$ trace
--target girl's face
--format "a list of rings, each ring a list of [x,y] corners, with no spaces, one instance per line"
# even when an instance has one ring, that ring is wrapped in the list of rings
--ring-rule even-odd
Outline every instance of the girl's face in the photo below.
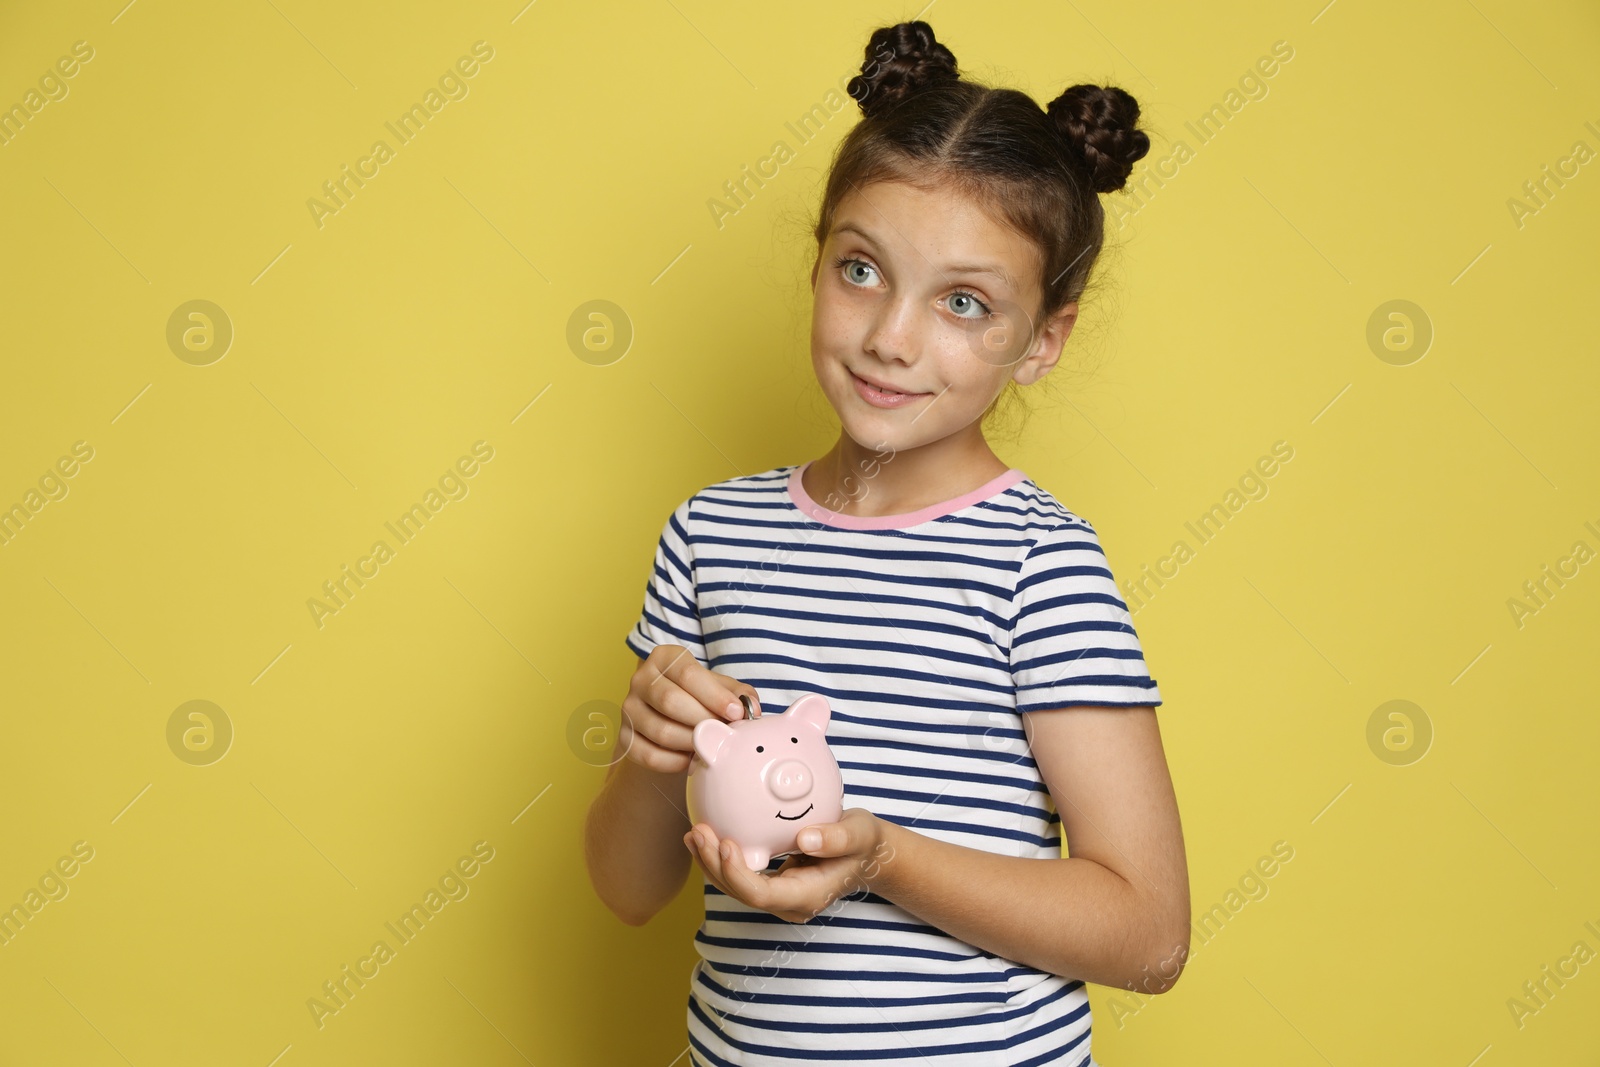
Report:
[[[940,189],[927,191],[899,182],[879,182],[843,197],[812,274],[814,301],[811,348],[814,370],[847,435],[863,447],[903,451],[949,438],[976,425],[1010,379],[1026,386],[1053,368],[1078,311],[1073,303],[1044,324],[1031,321],[1041,299],[1039,254],[1032,244],[956,193]],[[886,403],[862,379],[915,396]]]

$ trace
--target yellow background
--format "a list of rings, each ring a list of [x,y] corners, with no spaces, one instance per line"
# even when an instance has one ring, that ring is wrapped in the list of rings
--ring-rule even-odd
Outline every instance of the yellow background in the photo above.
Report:
[[[681,1053],[700,882],[643,929],[623,926],[592,895],[581,861],[582,817],[603,776],[568,739],[590,701],[620,702],[634,659],[621,642],[639,609],[656,537],[671,506],[705,484],[821,455],[838,429],[809,372],[808,228],[833,146],[858,117],[852,103],[804,144],[786,127],[856,72],[871,29],[918,14],[902,5],[706,3],[317,5],[298,0],[207,3],[8,4],[0,21],[0,105],[19,101],[81,39],[95,54],[0,152],[4,220],[0,507],[19,503],[79,440],[94,454],[0,552],[0,601],[5,607],[0,905],[19,901],[78,840],[95,854],[0,953],[0,1062],[22,1064],[672,1063]],[[1519,1028],[1506,1002],[1600,928],[1593,682],[1600,564],[1590,562],[1520,628],[1507,603],[1581,541],[1600,550],[1593,321],[1600,162],[1590,161],[1520,227],[1507,203],[1581,142],[1600,152],[1600,16],[1591,4],[975,4],[944,0],[924,13],[969,75],[1019,87],[1044,103],[1073,81],[1114,81],[1138,97],[1155,145],[1134,181],[1184,140],[1193,154],[1143,203],[1117,195],[1097,294],[1021,437],[995,447],[1102,532],[1116,576],[1131,580],[1185,539],[1196,552],[1135,618],[1166,703],[1159,713],[1184,820],[1196,917],[1221,904],[1279,840],[1294,856],[1195,953],[1177,988],[1142,1005],[1094,986],[1095,1052],[1107,1064],[1581,1064],[1600,1043],[1600,963],[1590,962]],[[320,1029],[306,1005],[479,840],[495,850],[469,887]],[[480,39],[495,53],[419,134],[319,228],[306,205]],[[316,624],[307,605],[480,440],[494,456],[337,614]],[[224,759],[193,767],[167,746],[168,719],[187,700],[214,701],[235,729]],[[196,298],[220,305],[235,329],[224,358],[196,367],[167,347],[168,317]],[[1435,334],[1422,359],[1392,366],[1367,345],[1368,318],[1397,298],[1420,306]],[[1366,740],[1374,709],[1397,698],[1420,706],[1434,736],[1422,760],[1392,766]],[[1184,531],[1280,439],[1295,455],[1208,545]],[[569,317],[591,299],[618,305],[635,331],[628,352],[581,359],[567,343]],[[1294,52],[1207,144],[1188,129],[1280,41]],[[797,155],[719,227],[707,203],[783,139]]]

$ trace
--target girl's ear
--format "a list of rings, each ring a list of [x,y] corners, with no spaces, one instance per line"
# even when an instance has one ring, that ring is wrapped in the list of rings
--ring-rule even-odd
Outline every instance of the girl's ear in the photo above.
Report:
[[[709,718],[696,725],[693,731],[693,744],[696,752],[708,766],[714,765],[717,758],[733,735],[731,727],[725,722]]]
[[[794,719],[816,729],[825,736],[831,713],[827,699],[820,694],[813,693],[805,696],[794,702],[782,715],[786,720]]]

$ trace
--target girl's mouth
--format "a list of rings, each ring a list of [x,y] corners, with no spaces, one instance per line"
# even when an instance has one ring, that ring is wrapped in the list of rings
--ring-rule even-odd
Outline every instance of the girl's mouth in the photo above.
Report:
[[[898,393],[884,391],[870,384],[850,371],[852,383],[858,394],[868,403],[881,408],[895,408],[904,406],[931,393]]]

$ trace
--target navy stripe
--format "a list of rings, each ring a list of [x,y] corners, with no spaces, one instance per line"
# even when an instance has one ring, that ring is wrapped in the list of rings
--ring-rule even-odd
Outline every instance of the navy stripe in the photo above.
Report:
[[[705,971],[701,971],[695,981],[726,998],[754,1004],[774,1005],[778,1004],[837,1007],[859,1007],[863,1001],[859,995],[833,996],[763,993],[726,988],[713,980]],[[1005,1003],[1010,993],[998,990],[991,992],[975,992],[903,997],[874,997],[872,1003],[879,1007],[906,1007],[942,1004],[975,1003]]]
[[[984,783],[997,786],[1008,790],[1032,788],[1032,780],[1024,778],[1011,778],[988,774],[979,774],[968,771],[950,771],[938,771],[940,777],[959,781]],[[885,765],[860,764],[840,758],[838,761],[841,768],[867,768],[875,766],[881,773],[923,778],[929,777],[926,768],[904,768]]]
[[[1131,679],[1125,676],[1117,675],[1096,675],[1092,676],[1081,676],[1080,681],[1087,683],[1124,686],[1130,688],[1155,690],[1156,684],[1152,679]],[[1019,695],[1028,690],[1046,687],[1052,683],[1045,682],[1017,688]]]
[[[835,1048],[818,1049],[787,1044],[766,1044],[736,1037],[724,1032],[723,1037],[727,1044],[743,1053],[804,1060],[839,1060],[847,1056],[852,1060],[871,1060],[920,1059],[937,1056],[967,1056],[998,1051],[1069,1024],[1072,1020],[1053,1020],[1024,1032],[1013,1038],[1009,1037],[928,1044],[915,1043],[913,1031],[930,1027],[903,1024],[896,1029],[904,1043],[898,1047],[864,1048],[844,1043]],[[701,1023],[714,1030],[719,1028],[696,998],[690,997],[688,1009]],[[857,1028],[814,1032],[844,1034],[875,1031],[881,1028],[869,1026]],[[850,1050],[841,1054],[841,1048]]]
[[[858,982],[929,983],[955,983],[968,984],[979,981],[1003,987],[1007,980],[999,973],[980,975],[970,975],[942,972],[887,971],[882,969],[864,970],[844,970],[835,965],[822,969],[792,967],[787,965],[776,967],[769,964],[743,964],[715,963],[707,958],[706,964],[723,973],[755,976],[770,980],[781,978],[786,981],[800,979],[823,978],[831,988],[847,988]]]
[[[1048,814],[1045,808],[1039,805],[1024,805],[997,799],[946,793],[930,793],[912,790],[890,789],[874,786],[858,785],[851,792],[852,797],[871,796],[919,802],[930,808],[940,804],[962,808],[978,808],[1029,817],[1046,818]]]
[[[987,656],[943,648],[913,645],[905,641],[877,641],[845,638],[841,636],[817,637],[760,630],[735,630],[730,628],[715,635],[706,635],[709,640],[726,639],[730,641],[769,638],[783,642],[780,646],[797,652],[822,650],[849,651],[858,654],[887,653],[891,656],[866,656],[871,660],[879,661],[902,656],[912,650],[935,662],[1000,670],[992,653]],[[897,669],[893,662],[871,662],[854,661],[834,664],[832,670],[874,674],[878,676],[912,678],[918,677],[917,672]],[[776,651],[742,654],[731,652],[719,653],[730,662],[747,662],[812,663],[816,661],[786,658]]]
[[[860,739],[841,737],[836,739],[829,735],[829,746],[839,753],[841,746],[858,746],[870,749],[875,746],[880,748],[940,755],[950,755],[953,750],[947,746],[921,744],[883,739]],[[1032,756],[1019,757],[1011,753],[985,751],[981,747],[962,755],[970,758],[987,760],[1032,771],[1037,768]]]
[[[819,916],[809,924],[793,924],[778,916],[760,910],[734,911],[716,911],[706,908],[706,918],[725,922],[788,927],[804,925],[867,929],[892,930],[921,934],[933,937],[942,936],[938,929],[923,923],[886,920],[876,920],[826,913]]]
[[[982,638],[982,632],[969,627],[952,625],[929,620],[918,620],[903,615],[895,616],[877,615],[871,608],[857,605],[855,611],[848,612],[854,625],[884,630],[892,630],[904,634],[918,633],[929,638],[935,637],[963,639]],[[784,608],[773,598],[763,600],[763,615],[782,621],[787,627],[800,623],[819,623],[828,624],[840,622],[842,613],[838,607],[819,612],[808,612]],[[731,606],[720,611],[715,607],[702,612],[703,617],[714,620],[715,616],[725,613],[751,617],[749,613],[755,609],[737,606]]]
[[[935,575],[919,576],[855,571],[837,568],[801,567],[788,567],[786,577],[791,579],[803,574],[819,577],[838,577],[863,582],[885,582],[891,578],[898,584],[909,587],[923,586],[947,596],[953,590],[1009,598],[1009,591],[991,583],[968,581],[951,582]],[[901,597],[879,591],[870,597],[874,604],[912,606],[975,616],[998,625],[1008,625],[1009,618],[985,612],[979,604],[952,604],[948,601],[929,597]],[[700,586],[701,592],[709,594],[735,590],[753,594],[771,588],[775,583],[765,581],[757,582],[752,578],[739,581],[703,581]],[[855,590],[831,591],[818,588],[807,590],[805,595],[816,601],[834,601],[846,606],[865,601],[863,594]],[[708,570],[717,562],[704,560],[699,566]],[[743,604],[725,609],[731,611],[743,610]]]
[[[700,930],[694,940],[700,944],[718,947],[735,947],[766,953],[788,951],[796,954],[822,954],[885,955],[911,957],[949,962],[962,962],[984,959],[982,954],[941,951],[902,945],[809,941],[796,941],[730,937],[713,937]]]
[[[896,680],[901,683],[922,683],[926,685],[958,686],[963,690],[974,690],[976,695],[987,693],[990,700],[976,702],[977,706],[1005,713],[1012,711],[1009,697],[1015,686],[1008,678],[1005,682],[986,683],[973,680],[958,680],[928,671],[866,665],[830,665],[829,675],[848,676],[848,681],[859,682],[862,675],[869,680]],[[780,664],[800,670],[815,670],[818,665],[802,658],[778,655],[728,654],[721,651],[719,645],[713,644],[718,669],[724,671],[738,663],[752,663],[765,667],[772,664]],[[907,696],[892,689],[867,691],[828,690],[817,688],[813,690],[833,699],[865,698],[875,702],[889,701],[912,706],[926,706],[926,702]],[[940,700],[940,707],[972,709],[974,702],[970,701],[958,705]],[[755,679],[740,671],[740,679],[756,685]]]
[[[987,1025],[992,1022],[1006,1022],[1033,1013],[1070,995],[1073,991],[1064,986],[1034,1003],[1016,1009],[985,1013],[980,1019],[958,1016],[933,1019],[910,1024],[881,1021],[858,1023],[814,1022],[798,1022],[772,1018],[757,1019],[745,1016],[741,1013],[737,1017],[751,1028],[778,1032],[826,1034],[881,1033],[895,1032],[908,1037],[914,1036],[907,1031],[929,1031],[950,1030],[973,1025]],[[870,1004],[877,1003],[869,998],[863,998]],[[962,1051],[971,1051],[970,1046],[965,1046]]]

